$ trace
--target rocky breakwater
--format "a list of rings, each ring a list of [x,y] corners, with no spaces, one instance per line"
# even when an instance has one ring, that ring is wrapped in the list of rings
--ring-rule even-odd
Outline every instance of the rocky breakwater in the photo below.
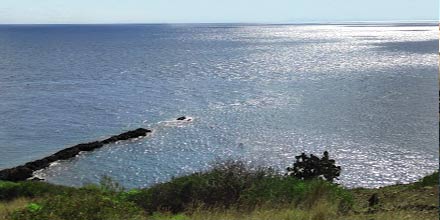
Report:
[[[137,128],[139,129],[129,131],[118,135],[113,136],[104,140],[87,143],[79,144],[62,150],[56,153],[42,159],[29,162],[23,165],[12,168],[6,169],[0,171],[0,180],[13,181],[23,181],[28,179],[33,176],[33,172],[39,170],[43,169],[47,167],[52,163],[59,160],[64,160],[69,159],[74,157],[83,151],[92,151],[98,148],[100,148],[107,144],[114,143],[118,141],[122,141],[145,136],[152,131],[147,129],[141,128]]]

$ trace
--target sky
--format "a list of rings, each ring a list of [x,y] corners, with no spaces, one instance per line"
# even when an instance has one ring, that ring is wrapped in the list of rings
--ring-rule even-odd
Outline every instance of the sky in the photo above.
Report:
[[[0,24],[15,24],[19,23],[30,24],[45,24],[92,23],[228,23],[233,22],[242,23],[293,23],[316,22],[365,21],[398,21],[439,20],[439,5],[438,0],[0,0]]]

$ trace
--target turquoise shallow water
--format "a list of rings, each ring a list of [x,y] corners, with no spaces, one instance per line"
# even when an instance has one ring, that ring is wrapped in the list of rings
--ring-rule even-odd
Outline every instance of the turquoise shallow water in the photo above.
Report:
[[[72,25],[0,26],[0,168],[10,167],[43,157],[69,146],[101,138],[139,127],[154,128],[154,133],[146,138],[111,145],[94,152],[85,153],[72,160],[60,162],[37,174],[51,182],[69,185],[97,182],[102,175],[108,175],[128,187],[140,187],[168,180],[173,177],[205,169],[215,160],[233,158],[282,170],[293,163],[294,157],[302,152],[320,154],[326,149],[343,168],[340,183],[350,187],[360,186],[374,187],[401,182],[410,182],[438,168],[438,119],[437,56],[438,46],[436,26],[419,25],[204,25]],[[191,123],[177,123],[172,120],[183,114],[195,118]]]

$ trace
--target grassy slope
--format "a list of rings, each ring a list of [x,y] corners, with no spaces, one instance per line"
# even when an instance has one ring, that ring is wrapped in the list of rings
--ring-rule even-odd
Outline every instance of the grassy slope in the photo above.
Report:
[[[255,186],[249,187],[240,195],[249,197],[241,203],[238,199],[235,203],[240,204],[239,208],[232,206],[226,209],[215,206],[209,207],[197,205],[188,206],[174,214],[156,211],[157,207],[146,206],[145,201],[158,201],[163,205],[179,205],[186,196],[181,194],[181,190],[206,193],[202,187],[211,187],[209,191],[216,191],[215,195],[204,195],[198,199],[202,200],[207,196],[212,196],[208,199],[218,198],[220,192],[226,192],[242,186],[231,180],[231,173],[223,171],[218,173],[212,172],[201,175],[178,178],[168,183],[147,189],[132,191],[120,191],[117,185],[108,181],[98,186],[88,186],[77,189],[36,182],[9,183],[0,181],[0,219],[67,219],[83,220],[126,219],[185,220],[276,220],[339,220],[373,219],[377,220],[400,219],[438,219],[438,172],[414,184],[388,186],[378,189],[354,189],[348,190],[324,183],[314,181],[308,182],[279,178],[257,179],[245,171],[248,181],[261,182],[262,188],[255,188],[259,191],[268,190],[257,195],[251,189]],[[273,195],[280,196],[283,191],[288,192],[293,189],[295,194],[302,193],[298,202],[296,195],[272,202],[264,205],[258,201],[258,206],[250,206],[258,200],[274,199]],[[373,213],[369,210],[367,201],[373,193],[378,193],[380,202]],[[339,197],[346,197],[347,193],[351,195],[352,208],[341,211],[340,202],[344,200]],[[241,184],[246,184],[246,181],[241,181],[244,177],[241,172],[236,179]],[[192,182],[189,190],[187,182]],[[167,198],[161,201],[158,197]],[[204,185],[207,181],[211,185]]]
[[[380,214],[384,215],[388,215],[391,213],[399,213],[403,216],[398,219],[438,219],[439,196],[438,187],[439,176],[437,171],[437,173],[430,175],[415,183],[403,185],[396,185],[385,187],[378,189],[356,189],[352,190],[353,194],[355,195],[356,205],[355,209],[364,212],[368,204],[367,203],[368,198],[374,193],[378,193],[381,203],[378,209]]]
[[[14,212],[16,210],[22,209],[26,207],[31,201],[30,199],[24,198],[17,198],[10,201],[4,201],[0,202],[0,219],[8,219],[8,216]]]
[[[439,220],[439,214],[438,173],[425,177],[431,180],[425,182],[422,180],[416,183],[410,184],[395,185],[374,189],[359,188],[350,190],[354,197],[354,205],[352,210],[348,213],[344,214],[338,213],[337,208],[329,201],[322,201],[317,205],[307,210],[291,208],[292,207],[280,207],[279,209],[267,208],[256,209],[250,212],[246,213],[238,211],[208,211],[198,210],[193,213],[186,215],[159,215],[152,219],[161,220],[258,220],[349,220],[416,220],[420,219],[429,220]],[[368,200],[374,193],[378,193],[380,202],[375,211],[371,212],[368,206]]]

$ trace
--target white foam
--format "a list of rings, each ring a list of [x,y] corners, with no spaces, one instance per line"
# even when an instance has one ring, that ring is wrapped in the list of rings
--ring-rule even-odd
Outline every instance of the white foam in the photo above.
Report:
[[[43,173],[44,169],[41,169],[33,172],[31,177],[26,180],[31,180],[35,178],[41,179],[44,180],[45,178],[44,179],[44,175]]]
[[[51,163],[50,162],[49,167],[55,166],[60,164],[60,162],[56,161]]]
[[[194,118],[186,115],[184,120],[179,120],[175,119],[163,121],[159,122],[158,124],[163,126],[170,127],[182,127],[188,123],[194,121]]]

